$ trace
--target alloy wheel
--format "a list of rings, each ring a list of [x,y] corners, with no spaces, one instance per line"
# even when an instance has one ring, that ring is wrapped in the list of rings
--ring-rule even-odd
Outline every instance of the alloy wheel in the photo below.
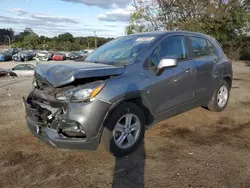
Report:
[[[226,105],[228,98],[228,90],[226,86],[222,86],[219,90],[217,96],[217,102],[219,107],[222,108]]]
[[[141,129],[141,123],[139,118],[134,114],[129,113],[121,117],[116,124],[114,129],[113,131],[113,135],[114,141],[117,146],[122,149],[126,149],[130,147],[138,140]]]

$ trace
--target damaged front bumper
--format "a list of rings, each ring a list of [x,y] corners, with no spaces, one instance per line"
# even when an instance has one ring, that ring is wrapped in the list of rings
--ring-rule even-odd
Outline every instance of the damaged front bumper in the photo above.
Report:
[[[54,108],[49,105],[33,99],[33,98],[23,99],[26,112],[26,119],[29,129],[33,135],[37,137],[42,141],[49,145],[63,149],[90,150],[96,150],[98,146],[103,129],[102,124],[103,124],[103,120],[110,107],[110,104],[97,100],[89,103],[68,103],[61,107]],[[82,130],[74,128],[77,127]],[[68,135],[64,134],[67,133]]]

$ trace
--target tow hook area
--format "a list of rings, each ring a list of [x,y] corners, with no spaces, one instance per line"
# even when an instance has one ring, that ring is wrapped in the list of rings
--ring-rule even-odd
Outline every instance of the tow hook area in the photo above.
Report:
[[[71,120],[62,120],[62,123],[61,121],[58,127],[60,135],[67,138],[86,138],[86,134],[81,124],[75,121]]]
[[[64,138],[86,138],[86,134],[81,125],[81,124],[75,121],[71,120],[65,119],[65,114],[61,113],[63,112],[63,109],[60,108],[54,113],[47,116],[47,121],[46,119],[45,125],[47,125],[47,127],[57,130],[60,136]]]

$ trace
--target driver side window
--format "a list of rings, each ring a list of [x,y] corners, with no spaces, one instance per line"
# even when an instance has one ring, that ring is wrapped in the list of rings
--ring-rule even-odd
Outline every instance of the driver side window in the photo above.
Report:
[[[148,59],[148,64],[150,69],[151,68],[157,67],[157,65],[158,65],[160,60],[159,59],[159,47],[157,47],[153,52]]]
[[[24,70],[25,69],[25,65],[18,65],[11,70]]]
[[[186,45],[185,37],[183,36],[171,36],[173,37],[169,37],[162,42],[161,44],[160,55],[160,59],[167,56],[168,57],[173,57],[177,59],[178,60],[183,60],[187,59],[188,55]]]
[[[188,54],[186,44],[185,37],[183,36],[171,36],[173,37],[168,37],[168,38],[162,41],[162,42],[154,51],[150,56],[148,59],[148,64],[150,69],[151,68],[157,67],[157,66],[162,58],[167,57],[171,57],[175,58],[180,61],[188,58]]]

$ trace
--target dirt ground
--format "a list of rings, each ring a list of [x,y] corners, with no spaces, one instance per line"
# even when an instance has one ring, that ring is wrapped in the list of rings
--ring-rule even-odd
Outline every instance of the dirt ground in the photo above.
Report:
[[[123,158],[115,158],[100,147],[97,152],[64,151],[48,147],[39,141],[29,133],[24,117],[24,112],[21,97],[28,94],[31,87],[31,78],[0,78],[0,187],[15,188],[23,187],[27,188],[31,187],[56,188],[69,187],[74,188],[97,187],[101,188],[112,187],[122,188],[127,187],[151,187],[208,188],[212,187],[224,188],[228,187],[235,188],[250,188],[250,182],[250,68],[242,62],[233,62],[234,78],[230,101],[226,110],[221,113],[213,113],[202,108],[198,108],[162,122],[146,132],[145,141],[135,153]]]

